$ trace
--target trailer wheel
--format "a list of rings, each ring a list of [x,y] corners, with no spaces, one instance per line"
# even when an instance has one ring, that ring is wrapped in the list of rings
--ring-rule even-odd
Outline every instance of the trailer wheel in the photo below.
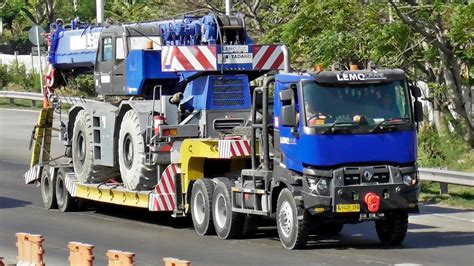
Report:
[[[344,224],[342,223],[320,223],[322,224],[317,224],[315,229],[315,233],[318,235],[334,236],[340,234],[344,226]]]
[[[53,178],[55,179],[51,179],[49,175],[49,171],[47,169],[43,169],[40,183],[41,187],[41,193],[43,204],[46,209],[57,209],[55,190],[56,177]]]
[[[63,212],[67,212],[76,210],[78,205],[78,200],[70,195],[70,194],[66,187],[65,176],[64,170],[61,168],[57,171],[55,187],[57,205],[59,210]]]
[[[309,225],[307,215],[303,209],[296,205],[293,195],[288,188],[284,188],[279,195],[277,203],[277,227],[280,240],[284,248],[289,249],[297,249],[305,247],[306,245],[309,232]]]
[[[144,166],[145,152],[145,148],[144,139],[141,130],[138,116],[134,110],[130,110],[125,113],[123,118],[119,134],[118,154],[120,171],[122,180],[127,188],[131,190],[145,190],[150,189],[157,184],[157,172],[155,167]]]
[[[203,178],[194,182],[191,195],[191,214],[194,227],[196,232],[200,235],[209,235],[215,232],[212,220],[213,215],[212,214],[213,210],[212,205],[212,197],[214,188],[214,184],[210,179]]]
[[[375,221],[376,231],[380,241],[385,245],[391,246],[392,245],[400,245],[405,238],[407,232],[408,226],[408,213],[396,213],[394,214],[386,214],[385,219],[383,220],[379,220]]]
[[[232,202],[231,191],[232,185],[231,181],[227,178],[216,178],[216,184],[214,190],[212,199],[213,211],[212,213],[213,217],[213,221],[215,230],[219,238],[224,239],[229,239],[238,237],[242,231],[243,220],[244,216],[240,213],[232,212]]]
[[[80,110],[77,114],[74,125],[72,143],[72,155],[75,173],[77,178],[83,183],[94,183],[106,181],[109,178],[117,176],[117,168],[94,165],[93,156],[93,148],[94,144],[93,141],[92,118],[90,114],[84,110]]]

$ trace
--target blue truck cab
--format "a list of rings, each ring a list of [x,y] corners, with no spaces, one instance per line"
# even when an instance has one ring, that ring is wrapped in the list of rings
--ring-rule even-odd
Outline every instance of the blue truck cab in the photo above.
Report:
[[[393,224],[406,226],[408,213],[418,211],[417,202],[420,187],[416,164],[417,152],[416,145],[417,123],[422,120],[422,108],[417,99],[420,95],[419,88],[410,86],[404,72],[398,69],[382,70],[322,71],[315,73],[285,73],[277,74],[274,79],[273,110],[269,110],[269,116],[273,112],[273,135],[269,144],[272,156],[271,164],[273,179],[273,198],[278,197],[275,214],[282,243],[287,248],[295,248],[300,240],[293,230],[300,230],[299,225],[285,227],[288,214],[280,204],[281,187],[288,188],[293,195],[298,215],[317,225],[318,231],[333,232],[340,231],[344,223],[356,223],[368,220],[376,220],[377,231],[382,242],[390,244],[401,243],[405,235],[401,233],[396,234]]]

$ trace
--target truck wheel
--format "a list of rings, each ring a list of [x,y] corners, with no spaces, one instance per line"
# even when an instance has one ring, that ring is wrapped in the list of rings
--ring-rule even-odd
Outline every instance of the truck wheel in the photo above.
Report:
[[[212,196],[214,188],[214,184],[211,180],[203,178],[198,180],[194,182],[191,195],[191,214],[194,227],[196,232],[200,235],[209,235],[214,233],[214,228],[212,220]]]
[[[318,235],[334,236],[339,234],[342,230],[344,226],[344,224],[340,223],[323,223],[321,224],[317,224],[315,229],[315,233]]]
[[[57,171],[55,187],[57,205],[59,210],[63,212],[67,212],[76,210],[78,201],[76,198],[72,197],[66,187],[65,176],[64,170],[61,168]]]
[[[56,177],[53,179],[50,178],[48,169],[44,168],[46,169],[43,169],[40,183],[41,183],[41,194],[43,202],[44,207],[47,209],[57,209],[55,190]]]
[[[117,176],[117,171],[115,168],[103,166],[94,165],[93,158],[93,141],[92,118],[90,114],[84,110],[78,112],[74,125],[72,143],[72,155],[75,173],[80,182],[85,183],[94,183],[106,181],[109,178]]]
[[[232,185],[231,181],[227,178],[216,178],[215,180],[217,181],[215,186],[212,199],[213,211],[212,213],[213,217],[213,221],[215,230],[219,238],[224,239],[229,239],[237,237],[241,234],[242,230],[243,215],[232,211],[232,204],[231,191]]]
[[[400,245],[405,238],[407,232],[408,226],[408,214],[404,213],[398,213],[396,214],[388,214],[385,216],[385,220],[381,220],[375,221],[376,231],[380,241],[385,245]]]
[[[144,166],[145,152],[145,148],[144,139],[141,130],[138,116],[134,110],[130,110],[125,113],[123,118],[119,134],[118,154],[120,171],[122,180],[127,188],[131,190],[145,190],[152,189],[157,183],[157,172],[155,167]]]
[[[279,195],[277,203],[277,227],[280,240],[284,248],[289,249],[297,249],[305,247],[309,232],[309,223],[305,211],[300,207],[296,205],[293,195],[288,188],[284,188]]]

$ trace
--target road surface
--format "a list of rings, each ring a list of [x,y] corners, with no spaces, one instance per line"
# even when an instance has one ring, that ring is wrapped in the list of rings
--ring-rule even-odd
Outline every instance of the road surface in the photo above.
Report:
[[[105,253],[109,249],[116,249],[135,253],[137,265],[162,265],[162,257],[173,257],[190,260],[193,265],[388,265],[403,264],[444,265],[472,265],[474,258],[474,213],[469,211],[433,206],[422,206],[420,214],[411,216],[408,235],[403,245],[395,248],[385,248],[380,246],[375,233],[373,223],[347,225],[340,236],[327,239],[313,237],[305,250],[287,251],[281,247],[275,227],[261,228],[256,238],[240,240],[221,240],[216,237],[200,237],[193,231],[192,224],[188,219],[174,220],[167,215],[158,214],[130,208],[115,207],[111,205],[96,206],[81,212],[63,213],[43,209],[39,189],[33,185],[25,185],[22,178],[23,172],[28,169],[29,156],[28,145],[32,128],[37,117],[37,112],[32,111],[0,109],[0,255],[12,262],[16,261],[15,232],[24,232],[42,234],[45,238],[45,260],[48,265],[66,265],[68,256],[67,243],[72,240],[95,245],[95,265],[106,265]]]

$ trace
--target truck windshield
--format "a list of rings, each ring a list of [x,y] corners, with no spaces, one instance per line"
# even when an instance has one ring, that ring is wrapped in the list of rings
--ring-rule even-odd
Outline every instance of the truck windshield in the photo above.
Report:
[[[409,98],[405,82],[400,80],[388,83],[370,84],[353,84],[332,86],[319,84],[313,81],[305,82],[303,86],[303,90],[306,125],[311,127],[325,126],[339,124],[356,125],[366,125],[371,126],[376,125],[385,121],[410,121],[410,115]]]

